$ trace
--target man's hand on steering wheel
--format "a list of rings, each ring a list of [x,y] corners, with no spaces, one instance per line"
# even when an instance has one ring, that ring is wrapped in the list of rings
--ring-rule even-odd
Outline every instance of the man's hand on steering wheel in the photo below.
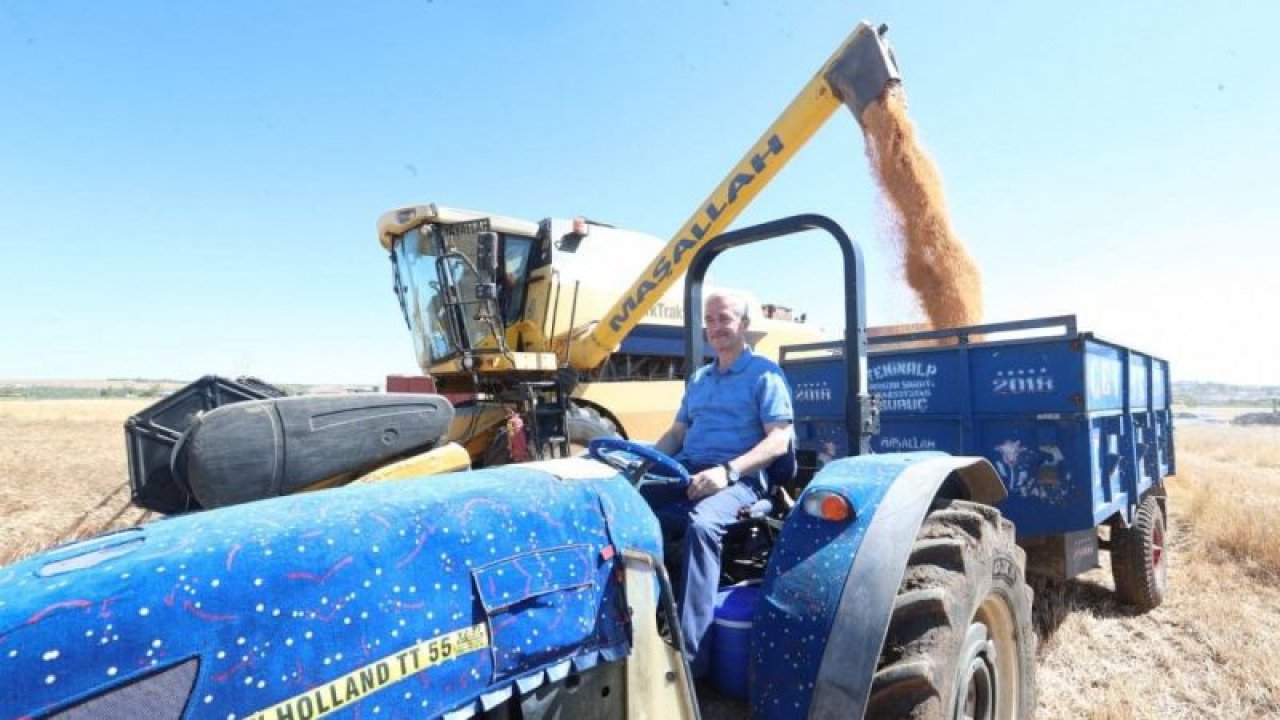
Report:
[[[701,471],[690,476],[690,482],[687,493],[690,500],[697,500],[712,495],[729,486],[729,481],[726,470],[722,464]]]

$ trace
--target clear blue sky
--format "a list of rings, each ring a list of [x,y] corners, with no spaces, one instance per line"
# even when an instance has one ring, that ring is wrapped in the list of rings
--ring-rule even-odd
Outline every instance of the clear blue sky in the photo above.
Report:
[[[412,348],[390,289],[390,269],[373,231],[379,213],[397,206],[432,201],[533,219],[581,214],[668,238],[860,19],[889,22],[916,123],[944,176],[954,223],[984,270],[988,321],[1075,312],[1097,334],[1169,358],[1176,378],[1280,384],[1279,306],[1280,82],[1274,49],[1280,6],[1273,3],[955,3],[712,2],[634,3],[433,2],[335,3],[0,2],[0,378],[137,377],[190,379],[206,373],[251,374],[281,382],[380,382],[386,373],[414,370]],[[878,325],[920,318],[878,227],[880,209],[855,122],[841,111],[738,223],[809,211],[832,215],[863,243],[868,265],[869,320]],[[837,293],[826,255],[801,242],[727,265],[722,277],[830,323]]]

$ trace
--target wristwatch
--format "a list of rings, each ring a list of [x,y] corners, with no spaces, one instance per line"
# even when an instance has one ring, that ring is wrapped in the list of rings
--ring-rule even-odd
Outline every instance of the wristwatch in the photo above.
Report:
[[[726,473],[727,480],[729,485],[736,484],[739,480],[741,475],[739,471],[733,468],[727,460],[721,464]]]

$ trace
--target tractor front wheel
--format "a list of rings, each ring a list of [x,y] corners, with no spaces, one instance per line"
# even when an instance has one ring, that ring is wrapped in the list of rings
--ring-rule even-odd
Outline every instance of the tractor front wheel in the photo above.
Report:
[[[570,445],[570,455],[578,455],[585,452],[591,440],[601,437],[619,436],[616,425],[594,408],[582,405],[571,404],[566,421],[567,434]]]
[[[1031,717],[1035,708],[1034,685],[1035,638],[1031,622],[1032,591],[1025,582],[1025,553],[1015,544],[1013,525],[992,507],[967,501],[940,500],[935,503],[918,534],[899,590],[865,717],[932,719],[1013,720]]]

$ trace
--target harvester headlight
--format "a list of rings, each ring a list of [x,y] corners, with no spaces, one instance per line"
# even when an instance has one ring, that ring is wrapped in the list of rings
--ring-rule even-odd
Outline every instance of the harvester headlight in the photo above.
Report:
[[[853,507],[846,497],[836,492],[825,490],[818,490],[808,494],[802,503],[804,511],[814,517],[834,522],[843,522],[853,518],[855,514]]]

